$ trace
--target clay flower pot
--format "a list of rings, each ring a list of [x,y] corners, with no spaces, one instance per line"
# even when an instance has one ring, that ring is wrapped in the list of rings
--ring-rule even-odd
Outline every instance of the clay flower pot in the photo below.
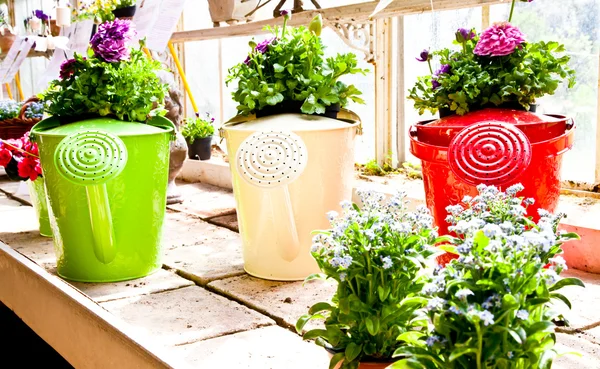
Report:
[[[15,35],[9,31],[5,31],[5,35],[0,35],[0,52],[4,54],[7,53],[13,44],[16,38],[16,35]]]

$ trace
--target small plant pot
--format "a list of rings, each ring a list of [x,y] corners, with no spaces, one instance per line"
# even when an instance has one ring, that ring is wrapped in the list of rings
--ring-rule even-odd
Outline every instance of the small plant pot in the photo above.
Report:
[[[493,104],[488,104],[479,108],[474,110],[481,110],[487,108],[493,108],[510,109],[523,111],[527,110],[523,106],[518,103],[514,102],[507,102],[497,106]],[[450,116],[457,114],[448,108],[440,108],[438,112],[441,119],[442,118]],[[528,111],[535,113],[537,108],[537,104],[531,104]]]
[[[51,21],[50,19],[50,32],[53,37],[56,37],[60,35],[61,27],[58,25],[56,20],[52,19]]]
[[[117,18],[131,18],[135,15],[137,8],[136,4],[132,6],[116,9],[112,11],[113,15]]]
[[[191,144],[186,140],[188,147],[188,157],[193,160],[208,160],[211,158],[212,140],[212,136],[207,137],[200,139],[195,139]]]
[[[16,38],[16,36],[12,33],[8,31],[4,33],[6,34],[0,36],[0,52],[4,54],[8,53],[8,52],[12,46]]]

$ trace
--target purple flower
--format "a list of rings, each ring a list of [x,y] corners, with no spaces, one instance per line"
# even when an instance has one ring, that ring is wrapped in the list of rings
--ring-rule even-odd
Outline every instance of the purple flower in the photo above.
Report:
[[[38,9],[39,10],[35,10],[33,13],[35,17],[45,22],[46,21],[49,19],[49,16],[44,13],[43,11]]]
[[[426,62],[430,59],[430,55],[428,50],[426,49],[424,49],[416,59],[417,61],[422,62]]]
[[[280,15],[285,17],[288,16],[291,18],[291,16],[292,12],[289,10],[281,10],[280,13]]]
[[[464,28],[459,28],[456,33],[456,38],[458,42],[462,43],[469,40],[473,39],[475,36],[475,32],[474,34],[473,30],[468,30]]]
[[[257,51],[261,53],[262,54],[266,53],[268,50],[269,45],[272,43],[275,38],[270,38],[272,39],[267,39],[261,42],[255,47],[255,51]]]
[[[66,60],[61,64],[59,77],[64,80],[72,76],[75,72],[77,68],[76,67],[77,61],[74,59],[69,59],[67,60]]]
[[[438,76],[441,74],[446,74],[450,73],[451,69],[451,66],[447,64],[443,64],[445,65],[441,65],[439,69],[436,71],[434,75],[437,76]]]
[[[509,55],[515,51],[515,49],[520,48],[525,41],[525,36],[518,28],[506,22],[495,24],[483,32],[474,50],[474,54],[482,56],[502,56]]]
[[[440,87],[440,83],[435,79],[432,79],[431,84],[432,82],[432,89],[435,90]]]
[[[134,37],[135,33],[132,23],[128,20],[116,19],[115,21],[104,23],[98,27],[98,31],[93,37],[91,41],[91,45],[94,52],[95,56],[107,62],[117,62],[129,59],[129,49],[126,44]]]

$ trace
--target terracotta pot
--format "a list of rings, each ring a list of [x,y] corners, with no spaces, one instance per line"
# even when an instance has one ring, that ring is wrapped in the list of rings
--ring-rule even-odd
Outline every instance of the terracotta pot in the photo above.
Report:
[[[58,26],[56,20],[52,19],[51,21],[50,19],[50,29],[51,35],[55,37],[60,35],[61,27]]]
[[[219,26],[219,22],[234,23],[238,21],[249,20],[253,17],[246,17],[246,15],[255,9],[258,4],[258,0],[208,0],[211,18],[215,26]]]
[[[8,52],[14,42],[17,36],[8,31],[6,31],[4,35],[0,35],[0,52],[4,54]]]

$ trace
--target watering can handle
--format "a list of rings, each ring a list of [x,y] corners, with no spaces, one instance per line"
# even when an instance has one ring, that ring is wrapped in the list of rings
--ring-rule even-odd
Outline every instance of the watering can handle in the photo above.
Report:
[[[98,261],[104,264],[108,264],[113,261],[117,253],[115,235],[107,188],[106,183],[120,174],[126,165],[127,161],[127,149],[124,143],[119,137],[101,130],[90,130],[72,134],[64,138],[57,146],[54,156],[54,162],[57,172],[73,184],[85,187],[93,241],[93,250]]]

